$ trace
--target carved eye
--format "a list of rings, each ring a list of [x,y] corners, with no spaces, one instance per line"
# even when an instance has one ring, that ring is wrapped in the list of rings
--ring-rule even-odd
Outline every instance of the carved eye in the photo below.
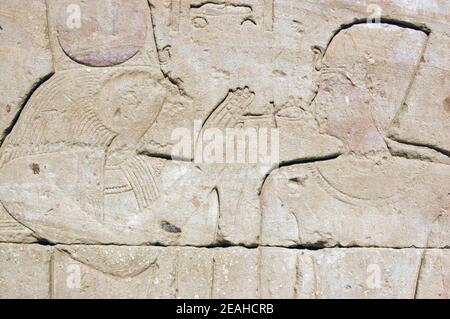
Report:
[[[196,17],[192,19],[192,25],[196,28],[200,28],[198,29],[204,28],[208,25],[208,21],[203,17]]]

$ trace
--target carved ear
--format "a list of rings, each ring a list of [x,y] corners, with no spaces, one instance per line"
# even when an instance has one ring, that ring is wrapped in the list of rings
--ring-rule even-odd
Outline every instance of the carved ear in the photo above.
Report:
[[[159,61],[162,66],[167,65],[169,64],[172,56],[172,49],[170,45],[168,45],[166,46],[160,50],[158,50],[158,55]]]

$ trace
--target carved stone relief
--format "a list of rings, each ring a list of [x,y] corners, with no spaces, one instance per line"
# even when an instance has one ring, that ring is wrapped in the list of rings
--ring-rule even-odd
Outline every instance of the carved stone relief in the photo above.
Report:
[[[0,298],[448,298],[450,289],[449,254],[450,241],[449,76],[450,59],[448,3],[436,1],[421,4],[393,1],[328,1],[242,0],[238,1],[160,0],[37,0],[0,3],[0,76],[5,84],[0,93],[0,176]]]

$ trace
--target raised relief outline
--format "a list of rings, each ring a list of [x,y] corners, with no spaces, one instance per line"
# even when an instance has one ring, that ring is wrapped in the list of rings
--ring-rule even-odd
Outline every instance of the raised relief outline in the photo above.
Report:
[[[190,13],[193,8],[192,0],[171,0],[170,5],[170,11],[169,26],[171,31],[177,33],[181,31],[190,29],[189,22],[189,17]],[[269,32],[273,32],[274,16],[274,0],[260,0],[263,8],[262,18],[263,22],[263,30]],[[237,3],[225,0],[221,1],[206,1],[201,3],[200,5],[203,6],[207,4],[224,5],[228,4],[233,6],[237,6],[241,5],[253,9],[251,4]],[[247,20],[246,17],[243,22]],[[196,9],[198,6],[195,6]]]

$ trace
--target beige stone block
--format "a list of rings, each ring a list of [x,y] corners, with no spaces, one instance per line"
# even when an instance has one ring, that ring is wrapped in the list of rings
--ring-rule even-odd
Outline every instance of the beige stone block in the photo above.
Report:
[[[47,25],[47,12],[44,0],[13,0],[2,2],[0,9],[0,65],[2,86],[0,90],[0,144],[9,132],[30,93],[34,89],[47,77],[53,72],[52,54],[50,48]]]
[[[255,249],[249,249],[236,247],[234,248],[227,248],[214,250],[214,262],[212,288],[212,298],[218,299],[231,298],[238,298],[249,299],[258,298],[258,279],[259,251]]]
[[[449,203],[447,181],[450,172],[447,165],[433,164],[396,157],[392,149],[399,146],[392,144],[387,136],[392,122],[409,92],[428,40],[426,32],[382,23],[373,25],[361,24],[351,26],[336,34],[327,48],[319,65],[321,70],[321,81],[313,106],[316,111],[316,120],[321,131],[340,140],[344,146],[344,154],[336,159],[304,165],[291,165],[274,172],[266,181],[261,194],[262,212],[262,242],[267,245],[359,246],[396,247],[448,247]],[[428,153],[428,160],[434,160],[435,156]],[[408,155],[409,149],[403,148],[401,152]],[[399,82],[398,77],[406,81]]]
[[[310,292],[311,282],[305,281],[302,285],[307,287],[304,297],[311,298],[404,298],[413,298],[416,284],[416,279],[420,258],[420,251],[413,249],[400,250],[384,249],[336,249],[300,254],[298,262],[311,272],[311,265],[316,276],[311,276],[307,278],[314,278],[314,291]]]
[[[251,0],[227,1],[176,0],[0,0],[0,281],[0,297],[53,298],[448,298],[450,230],[449,145],[450,76],[449,1],[393,0]]]
[[[430,38],[423,61],[419,67],[417,75],[412,85],[410,93],[404,105],[400,111],[391,128],[391,134],[394,139],[413,145],[424,146],[434,149],[448,156],[450,148],[449,138],[450,134],[450,96],[449,85],[450,71],[448,66],[450,61],[450,46],[448,45],[450,37],[439,34],[431,34]]]
[[[266,244],[285,245],[341,246],[416,247],[448,247],[449,243],[448,187],[449,171],[448,166],[398,158],[380,161],[347,157],[342,157],[337,159],[314,164],[298,165],[282,169],[272,175],[265,184],[262,194],[263,210],[262,242]]]
[[[5,299],[43,299],[50,298],[51,294],[51,275],[50,271],[51,265],[51,250],[45,246],[25,244],[21,245],[17,244],[0,244],[0,298]]]
[[[31,243],[36,241],[36,237],[33,237],[33,232],[29,229],[25,227],[18,222],[12,217],[11,217],[0,203],[0,242],[11,243]]]
[[[92,246],[72,245],[70,246],[56,246],[53,263],[53,272],[52,297],[57,298],[189,298],[195,299],[202,298],[258,298],[258,253],[257,249],[233,248],[218,248],[162,247]]]
[[[450,253],[448,249],[442,250],[435,249],[431,250],[428,250],[422,253],[421,262],[418,278],[419,281],[417,287],[416,298],[423,299],[449,299],[450,293]]]
[[[57,246],[54,257],[53,276],[53,296],[58,299],[99,298],[103,299],[116,298],[171,298],[175,296],[175,290],[173,284],[175,279],[173,269],[175,265],[175,254],[171,254],[172,250],[152,247],[138,247],[88,246]]]
[[[328,299],[353,298],[414,298],[422,251],[417,249],[385,249],[367,248],[306,250],[300,250],[277,248],[262,248],[262,254],[263,258],[261,264],[261,286],[262,298],[298,298],[305,299],[324,298]]]

